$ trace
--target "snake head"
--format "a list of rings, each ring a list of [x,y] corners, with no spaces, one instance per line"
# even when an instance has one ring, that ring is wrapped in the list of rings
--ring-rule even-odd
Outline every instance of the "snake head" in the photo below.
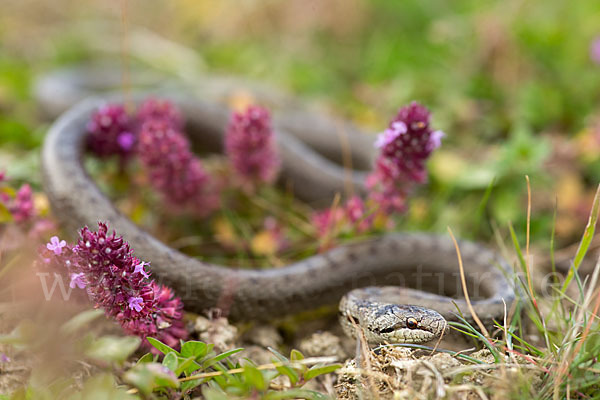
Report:
[[[369,342],[384,343],[423,343],[437,338],[446,330],[447,323],[443,316],[433,310],[422,307],[409,305],[381,304],[373,312],[371,320],[367,327],[367,338]]]

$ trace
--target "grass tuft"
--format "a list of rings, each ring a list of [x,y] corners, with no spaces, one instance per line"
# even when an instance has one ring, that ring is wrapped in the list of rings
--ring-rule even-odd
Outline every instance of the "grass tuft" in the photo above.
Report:
[[[529,256],[528,231],[525,256],[522,251],[514,228],[509,223],[509,230],[517,260],[516,277],[518,301],[524,312],[520,317],[495,323],[496,328],[505,333],[503,338],[491,340],[463,318],[459,322],[451,323],[453,327],[481,342],[492,354],[496,363],[510,369],[511,373],[497,375],[498,384],[505,389],[504,398],[513,399],[530,398],[534,399],[597,398],[600,394],[600,366],[598,358],[600,351],[600,326],[598,318],[600,307],[600,290],[597,286],[600,273],[600,259],[596,264],[592,275],[582,279],[577,270],[585,258],[593,238],[600,208],[600,186],[590,213],[588,222],[571,266],[563,283],[553,288],[552,296],[538,296],[535,291],[531,271],[533,267]],[[528,200],[528,221],[531,216],[531,196]],[[525,279],[517,279],[521,272],[525,274]],[[537,379],[527,379],[532,373]]]

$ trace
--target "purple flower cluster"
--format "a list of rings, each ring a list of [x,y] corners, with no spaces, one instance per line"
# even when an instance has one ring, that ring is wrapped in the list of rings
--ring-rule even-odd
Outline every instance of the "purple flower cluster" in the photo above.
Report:
[[[425,162],[433,151],[441,145],[441,140],[444,135],[441,131],[432,131],[430,127],[430,114],[428,109],[414,101],[408,106],[401,108],[395,118],[390,123],[389,128],[380,135],[375,145],[381,149],[381,158],[392,161],[397,170],[396,174],[416,183],[422,183],[426,181],[427,174],[425,166]]]
[[[430,115],[429,110],[415,101],[409,105],[400,109],[396,117],[391,121],[389,126],[377,139],[375,146],[380,149],[380,154],[376,160],[374,172],[367,178],[367,185],[370,191],[370,197],[374,203],[379,205],[384,214],[389,214],[395,211],[404,211],[406,198],[415,184],[425,183],[427,175],[425,163],[433,151],[441,145],[441,140],[444,135],[441,131],[433,131],[430,127]]]
[[[339,224],[343,221],[344,217],[344,210],[337,207],[333,207],[313,213],[311,220],[312,225],[316,227],[318,237],[323,238],[330,236],[335,233],[335,231]]]
[[[150,272],[146,270],[148,264],[135,257],[128,243],[114,232],[108,234],[108,225],[99,222],[99,230],[95,232],[85,227],[81,230],[78,242],[72,246],[54,236],[42,251],[42,260],[57,271],[65,271],[65,266],[70,280],[70,288],[84,288],[95,307],[102,307],[107,315],[118,321],[127,334],[136,335],[142,338],[154,337],[171,346],[177,346],[180,339],[185,339],[187,335],[182,319],[183,304],[180,299],[174,296],[170,289],[159,285],[150,279]]]
[[[138,139],[138,150],[139,158],[147,172],[151,185],[163,195],[167,202],[177,206],[181,209],[189,209],[201,216],[208,214],[218,207],[219,200],[218,193],[212,180],[203,167],[201,162],[192,152],[187,138],[166,119],[149,119],[142,125]]]
[[[88,138],[88,148],[98,156],[103,158],[115,155],[119,155],[123,161],[133,152],[135,144],[135,123],[128,115],[123,105],[119,104],[106,104],[93,113],[91,119],[87,124]]]
[[[374,170],[367,178],[367,187],[369,191],[369,198],[367,202],[358,196],[352,196],[342,206],[324,210],[313,214],[312,221],[320,238],[335,236],[341,231],[351,230],[357,233],[365,232],[377,225],[390,223],[388,216],[395,212],[403,212],[406,207],[406,199],[416,184],[424,183],[427,178],[425,162],[434,150],[440,146],[444,134],[440,131],[433,131],[430,127],[430,112],[423,106],[415,102],[400,109],[397,115],[390,123],[388,129],[379,135],[374,145],[381,150],[376,160]]]
[[[34,200],[33,202],[32,190],[29,184],[23,184],[18,190],[14,198],[10,200],[8,208],[12,215],[15,222],[22,223],[31,220],[35,215]]]
[[[36,211],[34,205],[32,189],[29,184],[23,184],[16,192],[13,196],[12,190],[0,190],[0,203],[5,206],[12,216],[13,220],[18,223],[24,223],[32,220],[36,215]],[[1,171],[0,176],[0,184],[6,180],[5,173]]]
[[[18,190],[14,190],[6,176],[5,172],[0,171],[0,205],[9,212],[15,225],[12,227],[17,229],[12,231],[10,237],[13,240],[5,240],[2,247],[6,249],[12,248],[16,248],[22,245],[23,237],[18,237],[25,232],[27,235],[27,239],[32,239],[36,241],[46,236],[48,232],[56,228],[54,223],[51,219],[41,216],[42,212],[36,207],[31,186],[26,183],[21,185]]]
[[[225,136],[225,151],[230,161],[233,170],[240,180],[242,186],[252,189],[259,183],[272,183],[277,176],[280,164],[279,157],[276,150],[270,115],[267,109],[256,106],[251,106],[244,112],[233,112]]]
[[[323,238],[328,236],[335,235],[337,230],[344,228],[353,230],[360,234],[370,229],[373,223],[373,215],[368,213],[365,203],[360,197],[355,195],[348,199],[342,207],[335,207],[314,213],[311,219],[313,224],[316,228],[318,237]]]
[[[150,97],[140,104],[134,117],[130,117],[122,104],[107,104],[99,108],[92,116],[87,126],[88,136],[88,148],[98,156],[103,158],[118,154],[123,162],[135,151],[135,149],[139,129],[144,122],[152,120],[161,120],[176,129],[182,129],[183,121],[180,111],[169,101]]]
[[[94,113],[88,125],[90,147],[97,155],[104,157],[115,154],[122,156],[120,160],[125,161],[130,154],[136,153],[144,167],[152,187],[159,191],[170,205],[178,205],[177,210],[184,211],[190,209],[200,216],[205,216],[218,207],[219,195],[210,177],[204,169],[200,160],[191,153],[189,142],[181,130],[184,124],[181,113],[173,103],[163,99],[149,98],[140,104],[134,117],[129,117],[122,105],[116,104],[106,105]]]
[[[177,107],[175,107],[173,103],[165,99],[159,99],[150,97],[143,102],[138,108],[136,115],[138,121],[142,124],[147,121],[154,120],[162,120],[176,130],[181,130],[183,127],[183,119],[181,113]]]
[[[349,222],[353,225],[356,231],[360,233],[367,231],[372,226],[373,220],[373,215],[368,213],[364,202],[361,197],[355,195],[350,198],[346,203],[345,209],[345,213]]]

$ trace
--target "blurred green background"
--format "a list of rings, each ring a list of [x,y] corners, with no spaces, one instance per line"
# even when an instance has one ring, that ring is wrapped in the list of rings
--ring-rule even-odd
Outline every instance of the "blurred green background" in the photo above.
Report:
[[[578,239],[585,225],[593,193],[600,179],[600,67],[589,51],[600,30],[600,1],[533,1],[415,0],[151,0],[75,1],[3,0],[0,23],[0,167],[19,180],[31,181],[39,188],[38,153],[48,122],[42,119],[30,90],[36,77],[55,68],[101,59],[114,65],[141,64],[187,80],[217,72],[259,81],[295,94],[327,111],[351,119],[373,133],[383,130],[398,108],[414,99],[431,108],[435,127],[447,133],[441,150],[430,160],[430,183],[418,193],[401,228],[443,231],[449,225],[462,236],[483,240],[491,238],[496,225],[504,236],[509,220],[523,233],[527,200],[525,175],[530,176],[533,192],[532,234],[544,247],[549,241],[555,207],[557,239],[564,245]]]

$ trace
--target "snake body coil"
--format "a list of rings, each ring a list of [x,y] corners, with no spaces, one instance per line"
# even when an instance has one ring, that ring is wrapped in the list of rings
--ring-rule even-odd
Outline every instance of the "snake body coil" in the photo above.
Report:
[[[341,302],[342,320],[359,319],[361,324],[369,324],[378,335],[371,341],[385,339],[389,328],[384,326],[387,320],[398,328],[387,338],[399,337],[412,341],[438,334],[439,317],[432,314],[418,315],[418,333],[410,334],[413,313],[390,308],[387,303],[416,305],[435,310],[445,318],[451,318],[457,307],[466,311],[464,300],[447,297],[462,293],[458,273],[458,264],[454,246],[449,238],[423,233],[390,233],[368,240],[339,247],[281,268],[254,270],[233,269],[202,262],[170,248],[141,229],[118,211],[91,179],[82,166],[87,120],[102,101],[97,99],[80,103],[59,118],[50,129],[44,144],[42,159],[45,189],[55,214],[65,226],[74,230],[86,225],[95,226],[98,221],[105,221],[128,241],[139,256],[150,263],[155,277],[162,283],[171,286],[185,303],[187,309],[198,312],[215,307],[225,310],[232,320],[270,319],[337,302],[351,289],[382,284],[404,286],[413,288],[373,288],[352,293]],[[364,172],[356,171],[350,173],[329,159],[341,153],[341,147],[349,148],[355,158],[354,164],[368,168],[373,156],[372,145],[349,125],[340,124],[329,119],[300,112],[295,115],[288,113],[275,120],[276,137],[282,160],[282,179],[293,185],[295,193],[307,201],[329,203],[334,193],[343,191],[349,179],[359,191],[363,191]],[[510,304],[514,299],[514,291],[504,276],[510,269],[503,260],[482,246],[469,242],[459,242],[474,308],[482,319],[497,318],[503,314],[505,303]],[[187,131],[196,147],[219,151],[230,110],[217,104],[179,98],[174,100],[182,109],[188,121]],[[345,133],[346,143],[340,144],[339,136],[335,134],[341,127]],[[400,319],[389,318],[396,314]],[[368,312],[357,315],[360,310]]]

